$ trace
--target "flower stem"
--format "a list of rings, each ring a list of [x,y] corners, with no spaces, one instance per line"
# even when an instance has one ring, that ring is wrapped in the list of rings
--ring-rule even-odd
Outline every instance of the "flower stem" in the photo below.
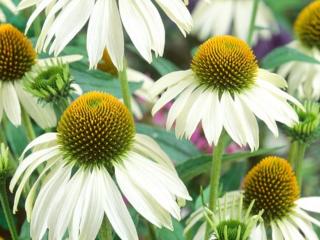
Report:
[[[22,123],[24,127],[28,140],[31,141],[36,138],[36,137],[30,118],[24,108],[20,109],[22,110]]]
[[[294,167],[296,174],[298,183],[301,190],[302,182],[302,174],[303,164],[305,153],[307,146],[307,144],[303,142],[297,141],[293,141],[290,147],[289,160],[294,166]]]
[[[148,227],[149,235],[149,240],[155,240],[157,239],[155,230],[153,225],[150,223],[146,221],[147,227]]]
[[[105,216],[101,226],[99,234],[99,239],[102,240],[111,240],[113,239],[112,234],[112,228],[110,223],[106,217]]]
[[[129,110],[131,112],[132,112],[131,101],[131,94],[129,86],[127,77],[126,64],[124,64],[124,66],[123,70],[119,71],[118,74],[118,79],[119,77],[121,87],[122,95],[124,102],[124,103]]]
[[[3,181],[0,184],[0,198],[1,204],[3,211],[6,220],[11,234],[12,240],[18,240],[18,233],[15,225],[14,220],[11,209],[9,205],[9,203],[6,188],[5,180],[1,180]]]
[[[224,152],[225,147],[229,138],[228,139],[228,135],[224,132],[222,132],[222,133],[219,140],[217,145],[214,147],[212,157],[212,162],[210,179],[210,183],[209,204],[209,209],[213,212],[215,212],[216,205],[218,197],[219,191],[219,185],[221,172],[222,156]],[[210,229],[210,225],[208,224],[207,223],[206,231],[206,235],[205,239],[208,239]]]
[[[247,40],[248,45],[250,46],[252,45],[252,41],[255,30],[255,25],[257,13],[258,8],[260,1],[261,0],[254,0],[253,5],[251,16],[250,22],[248,35]]]

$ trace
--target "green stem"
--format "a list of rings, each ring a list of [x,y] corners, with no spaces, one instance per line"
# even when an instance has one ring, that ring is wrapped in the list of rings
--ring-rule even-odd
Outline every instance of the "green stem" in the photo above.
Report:
[[[307,144],[302,142],[296,141],[295,141],[291,144],[293,145],[294,143],[294,149],[295,153],[292,157],[290,161],[294,163],[295,169],[296,174],[298,183],[301,190],[303,176],[302,175],[303,163],[307,146]]]
[[[111,225],[106,217],[105,217],[101,226],[99,234],[99,239],[102,240],[111,240],[113,239],[112,234],[112,229]]]
[[[128,82],[127,76],[126,65],[125,65],[123,69],[123,70],[118,72],[118,77],[120,81],[121,88],[123,100],[124,100],[124,104],[126,105],[130,112],[132,112],[131,101],[131,94]]]
[[[217,200],[218,200],[219,188],[220,178],[221,172],[222,156],[224,152],[224,150],[228,140],[228,136],[224,131],[221,135],[219,140],[217,146],[214,147],[212,157],[212,162],[210,180],[210,184],[209,205],[209,209],[213,212],[215,212]],[[210,226],[211,225],[207,224],[206,231],[206,235],[205,239],[209,239],[208,238],[210,231]]]
[[[30,119],[30,118],[27,113],[24,109],[25,108],[20,109],[22,110],[22,123],[24,127],[28,140],[31,141],[36,138],[36,135],[33,128],[32,123]]]
[[[0,182],[0,199],[4,215],[6,220],[11,234],[12,240],[18,240],[18,233],[15,225],[14,220],[11,209],[9,205],[9,203],[6,188],[5,180],[2,180],[1,184]]]
[[[295,169],[295,157],[297,153],[297,141],[292,141],[289,148],[288,156],[288,160],[290,163],[293,169],[294,167]]]
[[[154,227],[151,223],[147,222],[146,223],[148,227],[149,235],[149,239],[151,240],[155,240],[157,239],[156,234]]]
[[[252,11],[251,16],[250,22],[248,35],[247,40],[248,45],[251,46],[254,33],[255,29],[255,25],[257,13],[258,8],[260,0],[254,0],[253,7]]]

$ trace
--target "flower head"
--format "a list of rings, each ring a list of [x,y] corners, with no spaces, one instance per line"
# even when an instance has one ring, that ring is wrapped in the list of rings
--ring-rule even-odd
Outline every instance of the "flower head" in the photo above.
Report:
[[[252,200],[256,201],[253,207],[253,213],[257,213],[263,209],[264,211],[263,216],[264,220],[269,222],[275,219],[280,219],[287,216],[291,208],[295,205],[295,201],[299,198],[299,189],[296,177],[289,163],[284,159],[277,157],[267,157],[255,166],[245,177],[243,186],[244,192],[244,199],[245,205],[249,206]]]
[[[219,36],[210,39],[201,45],[192,60],[191,68],[197,77],[200,83],[206,87],[222,93],[227,91],[231,93],[238,92],[248,89],[254,84],[259,69],[256,58],[253,52],[247,44],[241,40],[230,36]]]
[[[180,219],[180,213],[179,200],[190,199],[187,189],[179,178],[171,161],[154,140],[144,135],[136,134],[133,119],[128,110],[119,100],[108,94],[100,92],[89,92],[76,99],[65,111],[58,125],[58,133],[47,133],[39,137],[28,145],[22,155],[22,159],[28,150],[33,149],[32,153],[21,162],[12,180],[10,186],[11,192],[21,179],[16,191],[14,211],[16,211],[22,190],[27,180],[38,166],[47,163],[28,194],[26,201],[27,218],[31,223],[31,236],[35,239],[41,239],[48,228],[50,239],[61,239],[68,230],[70,239],[95,239],[98,233],[105,214],[114,230],[121,239],[138,239],[137,233],[132,220],[118,188],[114,182],[113,177],[117,182],[121,191],[135,209],[148,220],[157,226],[172,229],[171,214],[175,219]],[[38,187],[40,191],[36,197],[36,191]],[[42,181],[45,176],[47,181]]]
[[[218,199],[218,203],[217,210],[213,212],[205,206],[200,208],[193,213],[191,215],[187,220],[187,225],[184,231],[186,235],[197,223],[201,221],[200,227],[198,229],[193,239],[204,239],[206,227],[207,223],[210,227],[210,240],[243,240],[252,239],[251,237],[253,229],[256,228],[257,224],[262,222],[262,218],[263,210],[262,210],[257,214],[252,214],[252,208],[254,205],[254,200],[250,203],[249,207],[245,207],[243,203],[243,195],[236,192],[228,192],[223,197]]]
[[[300,52],[320,62],[320,31],[319,27],[320,19],[320,1],[317,0],[312,2],[304,8],[298,16],[295,22],[294,28],[297,39],[288,44],[289,47],[294,48]],[[320,69],[319,64],[315,64],[307,62],[295,61],[291,61],[281,66],[278,70],[279,74],[280,74],[288,79],[289,91],[290,94],[295,95],[302,99],[311,100],[318,100],[320,97]]]
[[[314,197],[299,198],[299,189],[295,174],[290,165],[286,160],[278,157],[267,157],[250,170],[244,180],[243,188],[244,192],[244,202],[247,207],[253,199],[255,203],[252,209],[252,213],[255,214],[263,209],[264,211],[262,217],[265,223],[258,225],[254,231],[254,239],[266,239],[267,234],[266,229],[271,228],[272,234],[272,239],[276,239],[280,238],[285,240],[296,239],[318,239],[312,227],[312,223],[320,225],[319,221],[308,215],[304,210],[319,212],[320,197]]]
[[[304,105],[305,109],[305,111],[301,111],[301,109],[296,108],[297,113],[299,117],[299,122],[295,124],[292,128],[286,128],[287,133],[291,137],[293,141],[298,141],[309,144],[317,140],[320,135],[320,107],[319,103],[310,101],[305,101]]]
[[[94,92],[83,96],[69,106],[61,118],[57,128],[58,136],[58,142],[61,146],[61,150],[64,154],[65,158],[75,162],[80,165],[95,166],[103,166],[110,170],[113,165],[113,161],[120,161],[132,145],[135,132],[134,122],[131,114],[119,100],[112,96],[104,93]]]
[[[261,119],[275,135],[279,135],[276,121],[292,126],[298,119],[297,115],[287,101],[292,102],[302,108],[301,104],[291,96],[279,89],[287,86],[285,81],[282,77],[259,68],[255,57],[252,51],[244,41],[231,36],[218,36],[210,39],[200,46],[192,61],[190,70],[174,72],[166,75],[156,82],[151,92],[152,97],[164,92],[153,108],[152,113],[154,114],[170,101],[176,99],[169,111],[166,125],[168,129],[172,127],[175,121],[175,130],[178,137],[185,136],[190,139],[198,124],[202,124],[203,131],[209,144],[217,144],[224,128],[232,139],[241,146],[248,144],[252,150],[258,147],[259,130],[255,116]]]
[[[21,79],[28,71],[30,71],[36,60],[36,53],[34,49],[30,40],[17,29],[10,24],[2,24],[0,27],[0,63],[1,77],[1,81],[12,81]]]
[[[306,46],[310,48],[316,47],[316,48],[320,49],[320,40],[319,42],[320,34],[320,27],[319,29],[320,21],[320,1],[316,0],[303,9],[300,13],[295,22],[294,29],[297,36],[300,41]]]
[[[78,84],[74,83],[73,77],[71,76],[68,64],[58,59],[47,60],[43,65],[36,65],[24,76],[23,82],[25,89],[35,97],[43,105],[50,104],[55,110],[57,114],[63,112],[70,102],[73,97],[72,94],[74,93],[78,95],[82,95],[82,90]]]

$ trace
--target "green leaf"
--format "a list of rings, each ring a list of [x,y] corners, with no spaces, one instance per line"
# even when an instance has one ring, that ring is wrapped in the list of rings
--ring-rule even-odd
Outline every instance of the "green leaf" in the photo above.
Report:
[[[199,156],[201,153],[193,144],[186,140],[178,140],[173,132],[164,130],[165,129],[140,123],[137,123],[136,127],[138,132],[149,136],[153,138],[169,156],[170,158],[178,163],[182,162],[191,157]]]
[[[107,92],[119,98],[123,97],[122,96],[120,87],[120,83],[118,79],[111,75],[98,70],[89,70],[87,64],[80,62],[78,62],[71,65],[70,68],[71,73],[75,80],[81,87],[84,92],[91,91],[102,91]],[[129,86],[132,93],[139,88],[142,83],[133,83],[129,82]]]
[[[173,221],[173,225],[174,229],[175,230],[171,231],[165,228],[159,229],[157,229],[157,231],[158,239],[165,240],[184,240],[184,236],[183,231],[184,229],[182,225],[178,221],[174,219]]]
[[[209,155],[201,155],[203,156],[198,156],[187,160],[182,163],[177,165],[177,171],[180,177],[185,183],[189,181],[193,178],[208,171],[211,167],[211,158],[213,158]],[[283,147],[275,147],[277,148],[260,149],[254,152],[241,152],[232,154],[224,155],[222,161],[226,162],[242,160],[251,157],[273,153]]]
[[[175,64],[168,60],[164,58],[158,57],[159,58],[154,58],[153,62],[151,64],[158,73],[162,76],[167,74],[171,72],[178,71],[179,69]]]
[[[320,62],[313,58],[303,53],[298,51],[295,49],[287,47],[281,47],[275,49],[262,59],[261,64],[263,68],[272,69],[278,67],[283,64],[292,61],[299,61],[311,63],[316,64],[320,64]]]

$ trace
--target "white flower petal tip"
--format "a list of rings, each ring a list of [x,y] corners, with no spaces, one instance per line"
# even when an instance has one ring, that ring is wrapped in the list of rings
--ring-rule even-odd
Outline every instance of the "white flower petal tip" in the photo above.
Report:
[[[297,200],[297,202],[296,202],[299,207],[305,210],[312,212],[320,213],[320,197],[305,197]]]

